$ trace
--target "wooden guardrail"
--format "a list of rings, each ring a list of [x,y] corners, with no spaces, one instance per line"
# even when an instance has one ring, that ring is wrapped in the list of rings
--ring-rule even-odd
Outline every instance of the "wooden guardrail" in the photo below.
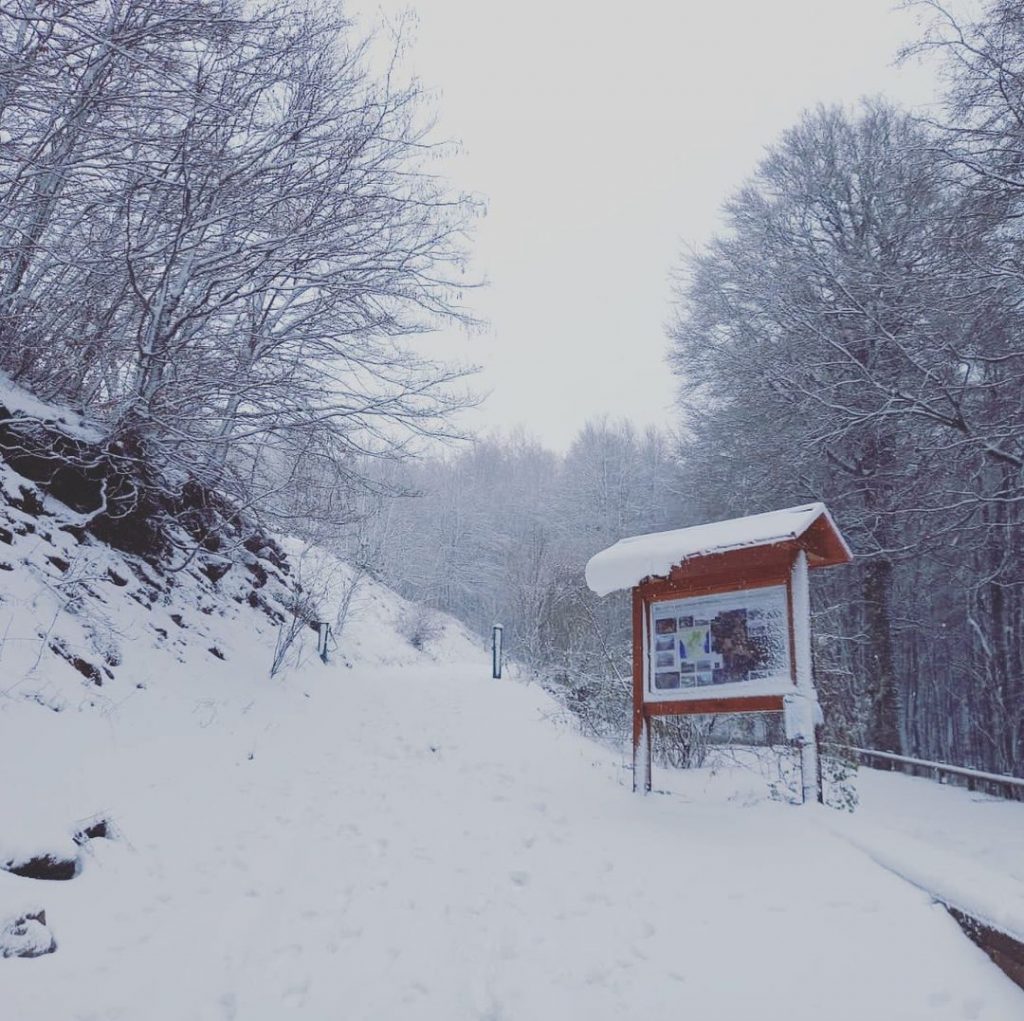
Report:
[[[1024,799],[1024,778],[994,773],[886,752],[850,746],[849,750],[857,754],[868,765],[874,760],[900,767],[914,775],[919,771],[925,771],[934,779],[941,781],[943,777],[958,777],[970,791],[982,788],[1011,799]]]

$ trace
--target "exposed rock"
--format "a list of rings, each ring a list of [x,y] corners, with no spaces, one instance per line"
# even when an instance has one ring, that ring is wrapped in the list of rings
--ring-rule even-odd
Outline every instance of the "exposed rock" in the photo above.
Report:
[[[15,875],[39,880],[70,880],[76,875],[78,866],[77,858],[54,853],[45,853],[23,860],[10,860],[0,864],[0,868]]]
[[[80,845],[91,839],[101,838],[112,839],[116,836],[114,827],[110,820],[101,816],[90,820],[78,829],[73,838],[76,844]]]
[[[0,923],[0,958],[15,957],[33,958],[54,952],[57,947],[56,940],[47,925],[45,911],[41,909],[10,918]]]
[[[69,651],[61,639],[57,638],[49,642],[50,650],[63,658],[88,681],[98,686],[102,686],[103,680],[99,670],[94,665],[83,658]]]
[[[214,563],[212,562],[202,564],[201,570],[205,573],[212,583],[216,584],[220,579],[224,577],[231,568],[232,565],[230,561],[223,561]]]

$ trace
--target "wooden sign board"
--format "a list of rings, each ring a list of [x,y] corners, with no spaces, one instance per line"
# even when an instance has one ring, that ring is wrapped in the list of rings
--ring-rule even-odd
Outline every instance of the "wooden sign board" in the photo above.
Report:
[[[632,587],[633,641],[633,737],[634,789],[651,789],[651,718],[668,715],[777,712],[800,699],[816,702],[810,659],[808,569],[850,562],[853,556],[822,503],[625,540],[595,556],[587,566],[587,583],[600,594]],[[801,729],[804,773],[817,772],[813,734]]]

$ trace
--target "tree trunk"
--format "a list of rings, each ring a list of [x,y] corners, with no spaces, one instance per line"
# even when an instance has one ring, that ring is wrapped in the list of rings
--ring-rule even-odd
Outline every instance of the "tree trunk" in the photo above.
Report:
[[[892,564],[888,559],[878,558],[866,565],[864,587],[865,613],[868,641],[868,668],[870,675],[867,688],[871,699],[867,738],[869,746],[878,750],[901,754],[903,747],[901,728],[901,701],[899,685],[895,672],[892,632]]]

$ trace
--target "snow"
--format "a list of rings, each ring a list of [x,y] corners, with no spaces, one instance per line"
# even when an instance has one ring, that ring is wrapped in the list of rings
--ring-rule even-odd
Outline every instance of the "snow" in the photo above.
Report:
[[[881,770],[862,768],[856,773],[859,798],[858,816],[864,821],[947,850],[974,861],[989,871],[1008,876],[1024,884],[1024,802],[1012,801],[950,784],[941,784],[930,779]]]
[[[711,803],[632,795],[616,760],[551,722],[552,705],[538,688],[490,680],[484,655],[474,661],[421,667],[319,670],[297,691],[259,683],[219,698],[216,717],[183,725],[194,690],[163,700],[148,739],[118,749],[93,747],[87,770],[125,833],[123,842],[95,841],[79,878],[42,891],[59,945],[50,957],[11,963],[4,993],[12,1018],[50,1020],[73,1004],[81,1018],[218,1018],[414,1018],[675,1017],[686,1004],[706,1017],[849,1018],[1019,1018],[1024,998],[923,895],[783,805]]]
[[[815,728],[823,722],[823,714],[816,694],[813,690],[809,692],[797,691],[786,694],[783,701],[784,725],[785,734],[788,741],[803,743],[813,741],[815,734]]]
[[[897,834],[886,828],[872,827],[861,820],[848,819],[829,813],[826,823],[881,865],[948,905],[959,909],[976,919],[1024,943],[1024,884],[991,872],[971,861],[919,840]]]
[[[615,591],[632,588],[646,578],[667,576],[673,567],[692,557],[770,544],[800,537],[820,517],[829,515],[824,503],[814,503],[791,508],[679,529],[625,538],[591,558],[585,569],[586,583],[596,594],[603,596]]]
[[[946,903],[1024,942],[1024,805],[926,779],[867,769],[858,771],[860,805],[854,817],[826,815],[826,824],[887,868]]]
[[[86,441],[97,442],[102,439],[102,433],[88,424],[78,415],[63,406],[41,400],[17,385],[4,373],[0,371],[0,408],[6,408],[8,412],[46,422],[58,423],[66,434]]]
[[[365,578],[330,663],[317,660],[313,631],[303,631],[301,654],[274,680],[267,677],[276,631],[266,616],[235,600],[230,572],[214,591],[186,572],[148,608],[130,597],[143,585],[128,562],[102,547],[82,547],[57,528],[16,537],[0,554],[13,570],[0,574],[0,727],[5,783],[0,786],[0,842],[22,854],[47,849],[98,816],[113,820],[117,839],[92,839],[78,848],[80,874],[65,882],[40,882],[0,872],[0,922],[41,908],[58,949],[42,957],[2,961],[0,1016],[29,1021],[76,1018],[94,1021],[313,1021],[344,1016],[348,1021],[679,1018],[860,1021],[876,1017],[915,1021],[1019,1021],[1024,996],[923,892],[892,874],[806,812],[686,777],[677,795],[635,796],[622,756],[581,738],[549,695],[514,669],[492,681],[487,650],[450,619],[426,651],[414,650],[402,633],[412,605]],[[120,661],[99,689],[42,646],[41,633],[92,659],[103,636]],[[333,557],[289,543],[305,577],[342,590],[351,578]],[[85,580],[75,591],[46,558],[56,550]],[[109,569],[130,580],[125,586],[106,580]]]

